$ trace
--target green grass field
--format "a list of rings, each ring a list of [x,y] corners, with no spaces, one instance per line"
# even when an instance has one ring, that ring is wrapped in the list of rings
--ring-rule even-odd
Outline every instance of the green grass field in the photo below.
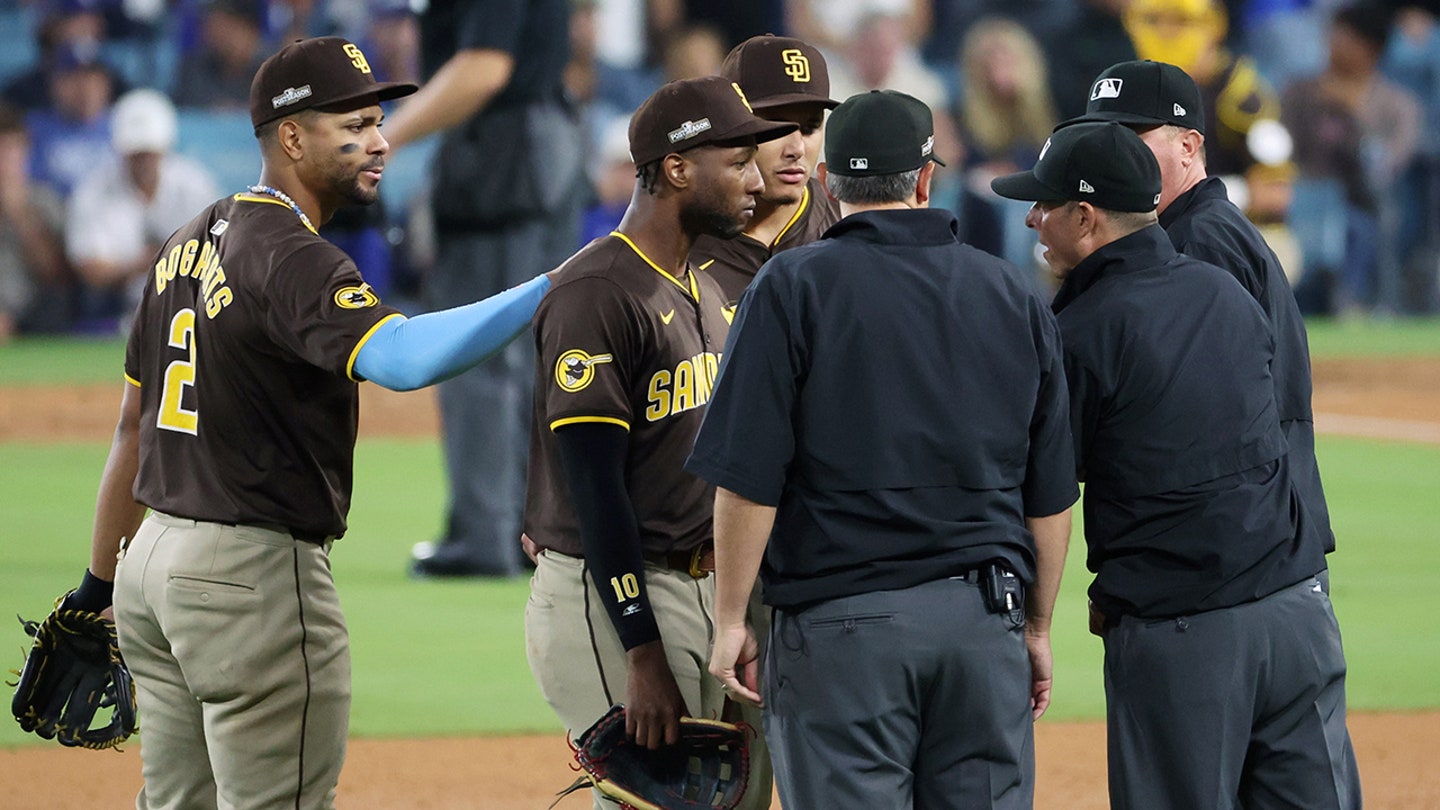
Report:
[[[331,557],[353,640],[354,678],[353,734],[366,737],[549,732],[560,728],[533,685],[524,656],[522,617],[528,589],[525,580],[498,583],[414,581],[404,575],[410,544],[437,535],[445,493],[439,451],[434,441],[366,440],[357,449],[356,487],[350,532]],[[1440,555],[1433,541],[1440,523],[1440,447],[1321,436],[1318,450],[1340,548],[1331,558],[1333,593],[1350,663],[1349,700],[1354,710],[1440,708],[1440,631],[1432,620],[1440,611]],[[6,532],[0,543],[0,614],[42,616],[59,593],[77,583],[86,559],[95,488],[107,448],[103,443],[16,443],[0,444],[0,509]],[[1099,642],[1085,632],[1083,544],[1077,526],[1055,628],[1056,688],[1052,718],[1099,718],[1103,712]],[[115,341],[79,342],[51,340],[0,347],[0,385],[115,380],[123,346]],[[1316,355],[1440,355],[1440,323],[1399,322],[1388,324],[1316,324],[1310,332]],[[16,624],[0,640],[0,670],[18,666],[26,639]],[[42,742],[0,721],[0,747]]]

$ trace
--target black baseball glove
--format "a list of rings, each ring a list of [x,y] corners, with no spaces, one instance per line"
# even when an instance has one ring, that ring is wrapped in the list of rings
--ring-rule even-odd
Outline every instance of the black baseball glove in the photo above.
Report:
[[[617,703],[578,739],[574,756],[585,775],[561,795],[590,784],[628,810],[687,810],[694,807],[709,810],[733,810],[743,797],[748,779],[748,728],[719,721],[681,717],[679,744],[653,751],[627,740],[625,708]]]
[[[135,687],[119,651],[115,624],[98,613],[68,607],[69,592],[41,622],[20,619],[25,632],[35,638],[23,666],[12,703],[12,712],[23,729],[47,739],[57,739],[62,745],[104,750],[117,746],[137,730]],[[113,709],[107,724],[96,726],[98,711]]]

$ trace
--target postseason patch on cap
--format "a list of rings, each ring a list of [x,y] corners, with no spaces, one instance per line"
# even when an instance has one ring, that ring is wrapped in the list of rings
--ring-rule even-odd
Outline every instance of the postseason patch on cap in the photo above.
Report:
[[[272,98],[272,105],[276,109],[293,104],[311,96],[312,92],[311,85],[307,84],[298,88],[292,87],[288,88],[282,93]]]
[[[672,145],[693,137],[711,129],[711,123],[708,117],[693,121],[687,121],[678,128],[669,132],[667,137]]]

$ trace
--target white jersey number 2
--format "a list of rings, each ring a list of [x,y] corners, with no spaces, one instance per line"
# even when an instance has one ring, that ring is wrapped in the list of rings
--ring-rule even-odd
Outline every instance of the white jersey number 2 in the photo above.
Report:
[[[171,321],[168,345],[174,348],[188,350],[189,360],[175,360],[168,365],[165,374],[163,395],[157,419],[157,428],[195,435],[198,429],[198,411],[184,408],[183,403],[185,389],[193,388],[195,377],[195,313],[193,309],[185,308],[177,312]]]

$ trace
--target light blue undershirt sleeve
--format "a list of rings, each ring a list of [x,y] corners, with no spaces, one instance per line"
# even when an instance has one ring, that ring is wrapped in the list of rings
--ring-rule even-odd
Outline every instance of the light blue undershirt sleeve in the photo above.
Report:
[[[356,376],[393,390],[408,391],[431,385],[459,374],[499,351],[529,325],[541,299],[550,286],[549,278],[542,274],[528,282],[472,304],[424,314],[411,318],[395,318],[382,324],[361,348],[355,359],[354,370]]]

